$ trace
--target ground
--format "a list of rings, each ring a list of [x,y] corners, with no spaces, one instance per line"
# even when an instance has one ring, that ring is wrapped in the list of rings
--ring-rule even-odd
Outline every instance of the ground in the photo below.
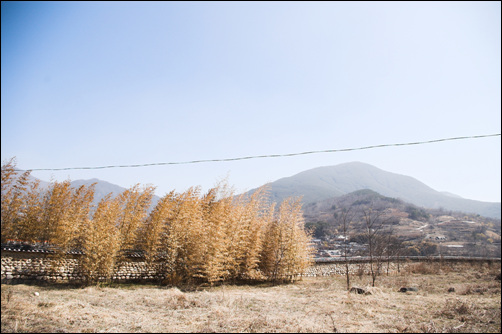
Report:
[[[227,285],[213,287],[183,288],[146,285],[116,285],[84,287],[19,285],[2,285],[1,313],[1,332],[8,332],[481,332],[501,332],[501,286],[495,275],[500,274],[500,264],[457,264],[451,267],[420,263],[409,267],[408,271],[389,276],[378,276],[374,289],[370,287],[370,276],[352,277],[352,285],[364,288],[372,294],[360,295],[347,292],[345,278],[341,276],[316,278],[306,278],[293,284]],[[397,292],[402,287],[418,287],[418,292]]]

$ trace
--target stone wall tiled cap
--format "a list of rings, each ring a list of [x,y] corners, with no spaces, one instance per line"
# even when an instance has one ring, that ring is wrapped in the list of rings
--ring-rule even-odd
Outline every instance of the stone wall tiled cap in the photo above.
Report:
[[[3,251],[7,251],[29,253],[56,253],[52,250],[42,249],[23,249],[20,247],[2,246],[1,249]],[[83,252],[77,252],[74,254],[83,254]]]

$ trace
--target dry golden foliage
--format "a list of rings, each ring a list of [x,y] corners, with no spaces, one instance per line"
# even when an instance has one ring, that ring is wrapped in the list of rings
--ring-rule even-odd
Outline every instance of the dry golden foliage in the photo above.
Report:
[[[81,248],[84,236],[82,232],[90,218],[90,213],[93,207],[92,203],[93,203],[96,182],[91,185],[92,186],[87,187],[83,185],[74,191],[70,205],[68,216],[68,221],[71,228],[67,229],[69,234],[67,237],[69,241],[67,245],[66,251]]]
[[[241,196],[235,197],[229,193],[226,186],[221,184],[201,196],[199,188],[192,188],[181,194],[171,192],[161,199],[146,221],[144,249],[150,262],[160,259],[161,269],[171,282],[186,281],[197,279],[211,283],[239,279],[275,279],[288,277],[292,279],[303,272],[311,262],[310,237],[303,230],[303,222],[300,202],[285,202],[280,209],[278,220],[274,218],[274,206],[267,203],[266,188],[260,189],[248,197]],[[274,269],[261,263],[272,259],[271,250],[281,252],[281,260],[273,265]],[[281,226],[281,237],[276,239],[273,230],[277,226]],[[270,232],[267,242],[268,252],[263,249],[266,231]]]
[[[23,205],[20,212],[20,219],[16,227],[17,231],[17,236],[19,240],[24,240],[30,242],[39,242],[42,229],[42,192],[39,187],[39,180],[31,183],[23,197]]]
[[[73,189],[69,180],[62,182],[53,182],[47,191],[42,192],[39,187],[39,181],[29,182],[29,171],[23,173],[19,176],[16,175],[14,159],[11,159],[8,163],[2,166],[2,243],[7,239],[13,239],[28,242],[47,242],[55,252],[53,257],[57,260],[62,260],[67,256],[67,252],[78,247],[82,236],[82,230],[84,223],[88,220],[94,193],[94,185],[90,187],[83,186],[77,189]]]
[[[51,188],[46,194],[44,203],[43,224],[47,233],[44,240],[48,240],[56,252],[56,257],[60,259],[64,258],[68,252],[74,249],[81,244],[83,227],[88,220],[94,195],[94,184],[89,187],[82,186],[77,189],[72,188],[69,180],[60,183],[55,181]]]
[[[199,188],[190,188],[186,192],[181,194],[176,197],[176,207],[173,215],[169,222],[167,229],[167,246],[166,263],[172,274],[182,280],[190,280],[193,278],[203,276],[203,267],[202,267],[204,251],[208,246],[204,241],[205,227],[201,205],[200,192]]]
[[[273,205],[269,205],[268,200],[267,187],[262,187],[257,190],[248,198],[241,196],[236,200],[236,221],[232,223],[237,231],[233,231],[238,238],[234,238],[236,244],[231,248],[234,254],[235,268],[234,267],[235,278],[244,279],[258,279],[264,277],[259,269],[259,265],[263,243],[264,228],[271,218],[270,212],[273,211]]]
[[[82,258],[80,263],[82,271],[85,275],[88,281],[93,282],[103,278],[109,278],[112,274],[119,249],[120,237],[118,226],[119,218],[121,214],[120,209],[120,203],[118,199],[112,199],[110,194],[100,201],[94,214],[92,219],[87,220],[84,229],[83,243],[82,247],[85,254]]]
[[[160,199],[153,210],[148,217],[143,227],[140,236],[147,261],[150,263],[161,259],[166,252],[167,242],[167,230],[168,224],[172,219],[176,205],[176,195],[174,190]]]
[[[200,188],[194,187],[182,193],[171,192],[162,198],[150,214],[148,212],[155,188],[151,186],[140,189],[139,185],[134,186],[112,199],[110,194],[101,200],[91,218],[94,184],[89,187],[72,188],[70,181],[52,182],[48,191],[42,193],[37,182],[28,183],[29,171],[15,179],[15,160],[11,160],[2,166],[2,242],[8,238],[47,242],[55,251],[54,259],[64,259],[70,250],[77,249],[83,250],[82,269],[90,282],[110,278],[116,266],[122,262],[129,251],[144,250],[148,262],[157,263],[160,272],[172,282],[183,281],[204,281],[212,284],[219,281],[242,279],[292,279],[303,272],[310,263],[311,257],[309,245],[310,237],[304,230],[300,201],[287,200],[281,206],[276,217],[275,206],[268,202],[267,189],[262,187],[249,196],[235,196],[224,181],[201,196]]]
[[[69,211],[72,191],[70,181],[67,180],[62,182],[53,182],[51,186],[44,196],[42,206],[42,223],[43,227],[41,231],[41,240],[49,242],[49,244],[65,248],[69,241],[67,237],[71,234],[70,230],[72,229],[68,222]]]
[[[154,192],[155,188],[151,186],[146,187],[141,191],[138,184],[123,192],[116,198],[120,206],[120,214],[118,219],[119,237],[119,249],[124,250],[130,250],[138,248],[137,242],[138,238],[138,232],[142,224],[148,215],[148,212]]]
[[[87,220],[81,240],[83,250],[85,254],[83,257],[83,272],[86,274],[88,281],[93,282],[102,279],[106,279],[110,278],[117,264],[124,260],[124,252],[130,250],[138,248],[138,232],[142,227],[144,221],[153,196],[154,187],[146,187],[142,190],[139,189],[139,185],[135,185],[118,196],[112,199],[110,194],[101,200],[91,220]]]
[[[207,245],[206,252],[202,263],[203,269],[203,277],[210,283],[227,279],[228,275],[227,265],[228,259],[228,239],[225,230],[225,226],[231,218],[231,198],[225,198],[218,201],[217,199],[219,188],[213,188],[203,197],[202,202],[203,217],[206,226],[205,230],[204,241]]]
[[[16,162],[14,157],[2,165],[1,170],[1,242],[3,243],[7,241],[7,239],[19,239],[19,235],[18,222],[22,219],[23,201],[23,197],[29,184],[30,170],[20,174],[15,168]]]
[[[293,280],[310,266],[313,260],[312,248],[310,246],[311,236],[305,231],[300,199],[287,198],[281,205],[276,219],[270,221],[267,227],[265,237],[261,266],[264,273],[272,280]]]
[[[16,172],[15,168],[16,164],[16,158],[14,157],[7,161],[2,163],[1,172],[1,190],[2,194],[4,193],[15,180],[14,179]]]

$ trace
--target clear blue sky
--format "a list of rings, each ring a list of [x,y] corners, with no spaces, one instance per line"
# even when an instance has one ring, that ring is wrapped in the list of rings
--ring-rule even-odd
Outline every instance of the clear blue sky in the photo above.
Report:
[[[19,169],[52,168],[188,161],[345,148],[497,133],[501,133],[501,3],[495,2],[149,2],[1,2],[1,162],[16,155]],[[156,185],[158,195],[199,185],[206,190],[226,175],[238,193],[312,168],[359,160],[390,172],[412,176],[439,191],[447,191],[467,198],[486,201],[501,201],[501,138],[492,137],[424,145],[267,159],[139,168],[37,172],[32,175],[47,181],[99,178],[128,188],[136,183]]]

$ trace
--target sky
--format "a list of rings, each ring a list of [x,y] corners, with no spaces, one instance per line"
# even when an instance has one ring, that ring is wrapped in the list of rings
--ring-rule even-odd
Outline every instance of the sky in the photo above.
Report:
[[[1,163],[15,156],[19,169],[47,169],[180,162],[339,149],[501,133],[501,2],[53,2],[1,1]],[[436,190],[449,192],[469,199],[501,202],[501,136],[417,145],[272,158],[128,168],[51,171],[32,171],[32,175],[46,181],[98,178],[127,188],[136,184],[157,186],[156,194],[162,196],[172,190],[183,191],[194,185],[205,191],[224,179],[239,193],[312,168],[359,161],[393,173],[411,176]]]

